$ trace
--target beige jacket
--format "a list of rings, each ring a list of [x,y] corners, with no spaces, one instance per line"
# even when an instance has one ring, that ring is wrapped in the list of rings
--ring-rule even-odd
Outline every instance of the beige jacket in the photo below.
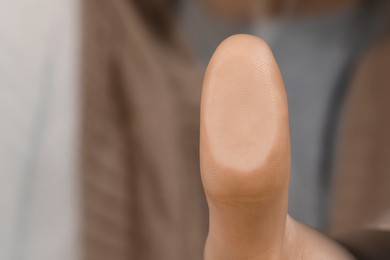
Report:
[[[201,76],[195,63],[178,34],[170,14],[171,7],[164,1],[84,0],[83,95],[83,160],[82,177],[83,181],[84,241],[84,259],[195,260],[202,259],[204,241],[207,234],[208,214],[200,178],[198,160],[199,103],[200,99]],[[390,86],[389,80],[390,56],[390,40],[385,40],[365,57],[359,68],[344,109],[340,138],[340,150],[332,204],[332,233],[358,253],[363,255],[372,250],[359,245],[360,241],[352,241],[349,235],[367,225],[377,230],[390,230],[390,101]]]

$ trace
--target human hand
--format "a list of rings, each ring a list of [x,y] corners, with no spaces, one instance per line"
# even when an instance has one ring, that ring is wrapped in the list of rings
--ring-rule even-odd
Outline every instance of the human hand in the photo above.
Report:
[[[349,253],[336,243],[317,232],[295,221],[287,214],[290,165],[290,144],[287,100],[283,81],[276,63],[270,50],[264,42],[256,37],[245,35],[237,35],[227,39],[219,46],[210,62],[206,73],[202,92],[200,154],[202,179],[210,212],[210,227],[204,254],[206,260],[220,260],[297,259],[354,259]]]

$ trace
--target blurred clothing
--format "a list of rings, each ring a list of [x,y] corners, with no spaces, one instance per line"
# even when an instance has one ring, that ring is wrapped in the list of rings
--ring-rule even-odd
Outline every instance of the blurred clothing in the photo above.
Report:
[[[343,112],[339,139],[339,147],[334,178],[334,186],[331,204],[331,233],[337,237],[341,237],[344,243],[360,256],[358,259],[388,259],[390,255],[390,172],[390,80],[389,72],[390,64],[390,30],[386,36],[373,46],[360,62],[350,88]]]
[[[76,170],[77,146],[77,121],[78,111],[76,86],[78,85],[76,51],[78,42],[77,27],[78,18],[75,1],[24,0],[22,1],[2,1],[0,12],[0,144],[0,259],[9,260],[39,260],[48,259],[68,260],[77,258],[78,241],[78,195]]]
[[[160,17],[153,8],[145,8],[145,13],[140,11],[142,5],[153,2],[138,1],[137,9],[133,0],[105,1],[85,0],[85,7],[83,83],[84,88],[83,99],[83,177],[85,259],[97,260],[102,259],[140,259],[198,260],[203,258],[203,248],[208,226],[208,211],[200,179],[198,150],[199,142],[199,109],[201,77],[195,62],[189,54],[175,28],[165,27],[163,22],[157,20],[160,35],[154,30],[155,20],[143,20],[147,17]]]

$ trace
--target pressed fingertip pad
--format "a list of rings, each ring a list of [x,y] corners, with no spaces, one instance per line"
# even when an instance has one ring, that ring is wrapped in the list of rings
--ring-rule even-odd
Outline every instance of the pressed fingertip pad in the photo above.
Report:
[[[289,163],[289,142],[287,101],[283,81],[271,51],[263,41],[253,36],[245,35],[237,35],[228,38],[220,44],[213,56],[206,71],[202,92],[201,115],[201,165],[203,174],[223,174],[222,178],[230,178],[235,179],[235,175],[249,175],[247,181],[251,181],[251,175],[256,175],[264,171],[268,174],[276,174],[272,172],[288,171]],[[254,177],[255,182],[260,179]],[[277,179],[277,175],[272,177]]]

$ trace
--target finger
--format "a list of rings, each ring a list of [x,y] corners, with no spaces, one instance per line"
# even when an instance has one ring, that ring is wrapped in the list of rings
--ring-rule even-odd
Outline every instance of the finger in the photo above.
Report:
[[[287,100],[283,82],[277,65],[270,50],[262,40],[248,35],[236,35],[225,40],[216,50],[207,69],[202,90],[200,151],[202,179],[206,194],[210,211],[210,228],[205,250],[205,258],[214,260],[221,259],[271,259],[281,251],[286,220],[290,158]]]

